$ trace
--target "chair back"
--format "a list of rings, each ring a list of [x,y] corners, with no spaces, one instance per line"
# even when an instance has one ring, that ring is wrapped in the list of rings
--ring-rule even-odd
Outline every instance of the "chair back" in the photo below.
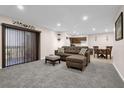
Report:
[[[93,46],[94,53],[96,54],[99,48],[99,46]]]
[[[98,49],[100,47],[98,46],[93,46],[93,49]]]
[[[110,54],[111,54],[112,48],[112,46],[106,46],[107,53]]]
[[[112,51],[112,46],[106,46],[106,49],[111,49]]]

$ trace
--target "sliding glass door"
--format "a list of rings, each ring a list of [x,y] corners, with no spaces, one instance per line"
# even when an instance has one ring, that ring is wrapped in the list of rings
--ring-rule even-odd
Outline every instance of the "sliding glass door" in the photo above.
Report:
[[[36,41],[36,33],[26,32],[25,33],[25,61],[28,62],[36,60],[37,59],[36,55],[37,57],[36,50],[36,44],[37,46]]]
[[[3,39],[5,40],[3,40],[4,44],[3,42],[4,45],[3,50],[4,48],[4,53],[3,53],[5,58],[3,58],[4,60],[4,65],[5,67],[17,64],[30,62],[33,61],[38,60],[38,43],[39,43],[38,41],[39,37],[38,39],[39,34],[38,36],[39,33],[35,32],[27,31],[20,30],[7,27],[5,27],[4,30],[4,35],[5,35]]]

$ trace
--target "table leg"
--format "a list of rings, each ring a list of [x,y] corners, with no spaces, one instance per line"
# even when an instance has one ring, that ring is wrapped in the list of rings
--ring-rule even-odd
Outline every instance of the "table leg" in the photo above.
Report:
[[[45,65],[47,63],[47,59],[45,59]]]
[[[106,49],[106,59],[108,59],[108,54]]]
[[[59,60],[59,65],[60,63],[60,58]]]
[[[52,61],[53,66],[55,66],[55,61]]]
[[[97,58],[99,58],[99,53],[97,53]]]
[[[110,53],[110,60],[112,58]]]

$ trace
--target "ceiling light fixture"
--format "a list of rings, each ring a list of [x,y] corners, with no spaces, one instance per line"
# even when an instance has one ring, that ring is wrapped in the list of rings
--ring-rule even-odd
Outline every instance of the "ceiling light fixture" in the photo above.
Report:
[[[88,16],[83,16],[83,20],[86,21],[88,18]]]
[[[97,29],[93,28],[91,29],[94,31]]]
[[[60,23],[56,23],[58,24],[56,25],[60,27],[62,25]]]
[[[24,10],[24,6],[22,5],[17,5],[17,8],[21,10]]]

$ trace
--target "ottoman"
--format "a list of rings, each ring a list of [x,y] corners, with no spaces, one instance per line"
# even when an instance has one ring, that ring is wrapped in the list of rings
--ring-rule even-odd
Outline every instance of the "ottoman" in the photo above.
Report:
[[[48,56],[46,56],[45,59],[45,63],[46,65],[47,61],[50,61],[52,63],[53,67],[57,61],[60,63],[60,56],[52,55]]]
[[[82,55],[73,55],[66,58],[66,65],[69,69],[71,67],[79,69],[82,71],[83,71],[87,64],[86,61],[86,57]]]

